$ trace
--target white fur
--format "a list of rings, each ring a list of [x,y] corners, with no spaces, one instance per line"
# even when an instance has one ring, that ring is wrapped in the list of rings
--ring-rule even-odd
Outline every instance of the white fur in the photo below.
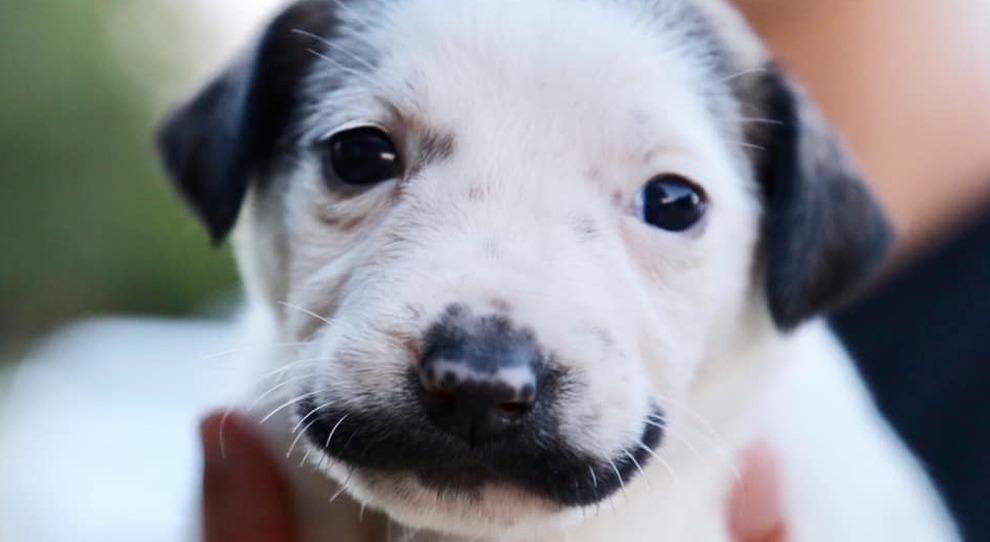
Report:
[[[266,365],[286,368],[285,385],[267,401],[272,409],[313,387],[352,409],[386,403],[412,360],[404,341],[453,302],[484,312],[498,299],[511,303],[513,320],[532,329],[589,387],[581,399],[568,401],[561,424],[572,447],[610,458],[635,446],[653,399],[666,411],[666,437],[643,473],[601,506],[567,510],[511,487],[491,486],[480,501],[439,500],[410,477],[396,475],[387,483],[321,455],[320,451],[290,434],[300,417],[277,415],[267,426],[279,451],[297,443],[286,469],[306,487],[304,523],[313,542],[340,529],[363,529],[339,515],[328,525],[326,500],[344,483],[346,491],[332,507],[352,507],[351,498],[391,517],[392,535],[422,531],[414,540],[726,541],[727,497],[742,449],[757,441],[767,442],[778,456],[789,526],[795,541],[954,540],[953,526],[925,475],[876,413],[846,356],[821,323],[810,323],[786,337],[773,328],[753,270],[760,212],[751,171],[738,144],[742,135],[713,114],[703,58],[693,55],[674,12],[644,1],[560,0],[405,0],[348,4],[340,16],[357,31],[324,53],[337,65],[356,66],[356,58],[375,58],[374,72],[354,70],[343,85],[314,102],[302,141],[311,144],[342,127],[373,124],[390,130],[407,153],[429,131],[451,135],[452,155],[428,164],[411,179],[383,184],[355,197],[338,197],[324,188],[315,157],[303,157],[295,171],[252,193],[237,230],[238,257],[263,336],[278,342],[306,341],[296,353],[266,350]],[[680,173],[703,186],[711,203],[705,221],[687,233],[674,234],[645,225],[636,215],[636,196],[644,181],[661,172]],[[592,222],[599,235],[584,241],[573,231],[577,221]],[[345,233],[328,223],[361,219],[361,225]],[[325,76],[317,67],[308,84],[318,89]],[[596,340],[604,329],[611,340]]]

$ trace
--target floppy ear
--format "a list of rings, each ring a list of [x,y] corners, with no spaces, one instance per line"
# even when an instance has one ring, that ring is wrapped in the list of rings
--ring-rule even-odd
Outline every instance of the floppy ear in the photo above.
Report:
[[[323,0],[304,0],[291,6],[269,25],[257,45],[250,53],[228,68],[188,103],[176,109],[159,129],[156,142],[166,170],[182,195],[205,225],[214,243],[223,241],[236,222],[250,179],[264,174],[280,151],[294,113],[297,89],[313,59],[313,35],[326,35],[333,24],[331,2]]]
[[[760,127],[751,139],[762,149],[755,152],[757,175],[764,191],[763,247],[766,289],[771,316],[778,328],[786,330],[817,314],[831,310],[853,293],[878,271],[888,251],[892,236],[885,216],[839,141],[801,91],[773,65],[757,75],[746,90],[759,98],[759,113],[773,121]]]

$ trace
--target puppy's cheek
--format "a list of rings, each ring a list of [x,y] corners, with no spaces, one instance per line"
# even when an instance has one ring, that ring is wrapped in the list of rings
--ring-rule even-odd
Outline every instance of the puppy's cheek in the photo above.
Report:
[[[613,360],[579,372],[580,376],[561,398],[559,407],[561,432],[570,446],[593,457],[610,457],[631,446],[636,446],[641,436],[653,403],[646,376],[633,360]]]

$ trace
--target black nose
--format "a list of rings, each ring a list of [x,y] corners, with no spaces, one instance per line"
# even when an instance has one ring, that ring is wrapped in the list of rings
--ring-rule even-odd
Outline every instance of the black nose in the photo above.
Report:
[[[473,446],[506,437],[525,422],[536,405],[539,386],[539,370],[542,364],[540,350],[531,332],[514,328],[509,320],[500,316],[473,317],[465,309],[455,307],[447,311],[442,319],[426,332],[419,376],[427,416],[435,426],[466,441]]]

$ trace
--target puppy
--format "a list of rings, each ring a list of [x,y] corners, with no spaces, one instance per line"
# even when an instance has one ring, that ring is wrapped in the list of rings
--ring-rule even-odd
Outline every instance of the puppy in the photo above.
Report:
[[[736,12],[714,0],[306,0],[293,4],[271,23],[256,46],[166,121],[158,139],[168,172],[217,243],[234,231],[237,255],[252,310],[258,357],[273,370],[246,406],[265,423],[299,490],[300,521],[308,540],[329,540],[349,530],[368,539],[598,541],[727,541],[726,503],[741,451],[761,441],[778,457],[787,525],[794,541],[954,540],[955,529],[923,471],[877,414],[846,355],[818,316],[849,296],[880,264],[890,238],[884,218],[840,144],[796,86],[775,67]],[[360,525],[356,506],[373,512]]]

